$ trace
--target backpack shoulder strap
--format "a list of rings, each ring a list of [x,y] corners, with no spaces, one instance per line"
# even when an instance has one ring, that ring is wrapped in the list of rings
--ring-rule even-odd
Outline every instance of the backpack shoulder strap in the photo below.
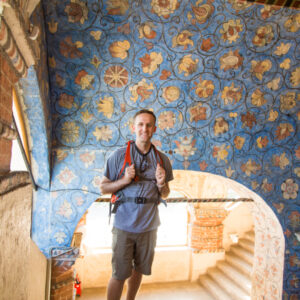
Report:
[[[132,164],[131,155],[131,144],[134,142],[130,140],[130,141],[127,142],[127,146],[125,154],[125,156],[122,168],[119,174],[120,177],[123,172],[125,168],[125,167],[127,163],[129,166]]]

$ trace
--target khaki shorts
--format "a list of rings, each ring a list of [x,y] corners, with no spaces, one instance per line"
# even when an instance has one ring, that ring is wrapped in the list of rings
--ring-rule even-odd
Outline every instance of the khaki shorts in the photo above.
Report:
[[[132,272],[133,267],[137,271],[145,275],[151,275],[151,269],[154,256],[154,251],[156,244],[156,237],[157,231],[156,229],[148,232],[140,233],[133,233],[125,231],[119,229],[114,227],[112,230],[113,235],[112,246],[112,274],[113,278],[120,280],[124,280],[130,277]]]

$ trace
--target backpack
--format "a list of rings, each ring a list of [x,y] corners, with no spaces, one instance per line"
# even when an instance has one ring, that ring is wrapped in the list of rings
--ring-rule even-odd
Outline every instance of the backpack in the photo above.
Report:
[[[131,152],[131,144],[133,144],[135,142],[131,140],[127,142],[127,144],[124,161],[120,172],[118,176],[119,179],[122,174],[127,164],[129,167],[132,163]],[[118,206],[122,203],[118,202],[119,198],[117,195],[117,192],[116,194],[112,194],[110,202],[109,213],[109,220],[110,218],[112,213],[116,213]],[[152,147],[153,147],[156,154],[158,163],[162,166],[163,166],[163,161],[159,152],[153,144],[152,143]],[[139,180],[137,174],[133,180],[135,181],[137,181]],[[112,207],[113,205],[113,209]]]

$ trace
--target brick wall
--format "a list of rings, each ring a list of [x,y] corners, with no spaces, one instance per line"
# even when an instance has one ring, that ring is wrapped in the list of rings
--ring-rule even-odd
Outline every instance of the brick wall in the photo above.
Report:
[[[18,79],[14,71],[7,60],[5,56],[0,52],[0,121],[7,125],[11,125],[12,121],[12,86],[16,83]],[[12,146],[12,141],[4,138],[0,138],[0,175],[7,173],[10,171],[11,150]]]

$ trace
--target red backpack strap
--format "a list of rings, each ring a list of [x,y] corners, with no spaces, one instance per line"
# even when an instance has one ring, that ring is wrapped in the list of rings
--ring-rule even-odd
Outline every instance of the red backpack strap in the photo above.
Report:
[[[132,163],[131,158],[131,153],[130,149],[131,143],[134,141],[128,141],[127,144],[126,153],[125,151],[125,156],[122,168],[119,174],[120,177],[121,175],[122,174],[127,163],[129,164],[129,167]]]

